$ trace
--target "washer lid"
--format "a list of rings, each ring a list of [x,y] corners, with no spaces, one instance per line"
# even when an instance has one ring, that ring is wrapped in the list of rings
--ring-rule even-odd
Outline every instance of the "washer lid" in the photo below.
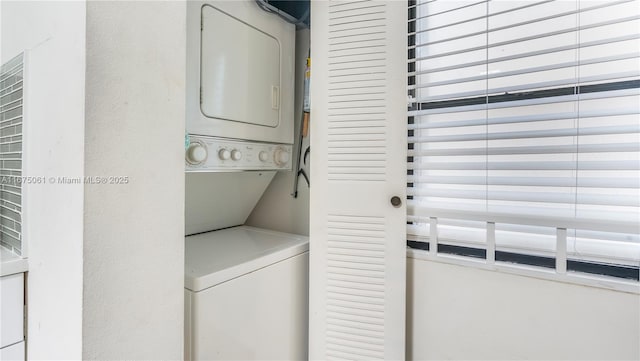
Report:
[[[185,288],[195,292],[200,291],[291,257],[309,250],[308,237],[278,232],[246,226],[232,228],[209,232],[185,237]]]

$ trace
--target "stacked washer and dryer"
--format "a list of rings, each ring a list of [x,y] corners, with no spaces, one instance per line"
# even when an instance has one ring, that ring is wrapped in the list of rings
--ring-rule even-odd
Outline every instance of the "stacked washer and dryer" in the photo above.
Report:
[[[246,220],[277,171],[290,170],[293,139],[294,61],[295,27],[279,18],[262,11],[253,0],[238,1],[189,1],[187,7],[187,101],[185,238],[185,360],[226,360],[307,359],[308,305],[308,237],[243,226]]]

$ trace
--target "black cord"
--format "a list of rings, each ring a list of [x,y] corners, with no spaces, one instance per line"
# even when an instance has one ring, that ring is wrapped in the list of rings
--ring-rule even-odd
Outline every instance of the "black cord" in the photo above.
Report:
[[[308,177],[305,171],[303,170],[305,169],[300,169],[298,172],[298,174],[301,174],[304,178],[306,181],[308,186],[310,187],[310,182]]]
[[[303,162],[306,166],[307,162],[306,161],[307,157],[310,153],[310,146],[308,146],[305,151],[303,157]]]

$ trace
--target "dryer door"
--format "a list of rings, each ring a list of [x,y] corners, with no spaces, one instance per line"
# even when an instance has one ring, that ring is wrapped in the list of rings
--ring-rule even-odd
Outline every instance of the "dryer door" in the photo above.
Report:
[[[201,63],[201,111],[207,117],[268,127],[277,127],[280,122],[281,56],[280,44],[276,38],[212,6],[206,5],[202,7]]]

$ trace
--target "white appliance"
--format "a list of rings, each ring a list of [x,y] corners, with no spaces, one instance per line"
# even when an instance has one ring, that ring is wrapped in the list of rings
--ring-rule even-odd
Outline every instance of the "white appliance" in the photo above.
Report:
[[[305,237],[244,226],[186,236],[185,293],[185,360],[307,360],[308,313],[308,239]]]
[[[278,170],[290,170],[293,138],[294,37],[296,27],[260,9],[254,0],[237,1],[189,1],[187,7],[187,100],[185,153],[185,251],[185,360],[299,360],[307,358],[308,323],[308,241],[306,237],[242,226]]]
[[[251,211],[278,170],[290,170],[293,138],[294,67],[295,27],[276,16],[263,11],[253,0],[233,1],[189,1],[187,5],[187,75],[185,163],[186,177],[186,235],[244,224]]]
[[[188,134],[284,144],[293,144],[294,66],[295,26],[284,21],[278,17],[261,10],[254,0],[236,1],[189,1],[187,11],[187,109],[186,130]]]
[[[251,211],[278,170],[290,170],[292,166],[293,123],[295,26],[274,15],[261,10],[254,0],[215,1],[189,1],[187,5],[187,76],[185,161],[186,179],[186,235],[244,224]]]

